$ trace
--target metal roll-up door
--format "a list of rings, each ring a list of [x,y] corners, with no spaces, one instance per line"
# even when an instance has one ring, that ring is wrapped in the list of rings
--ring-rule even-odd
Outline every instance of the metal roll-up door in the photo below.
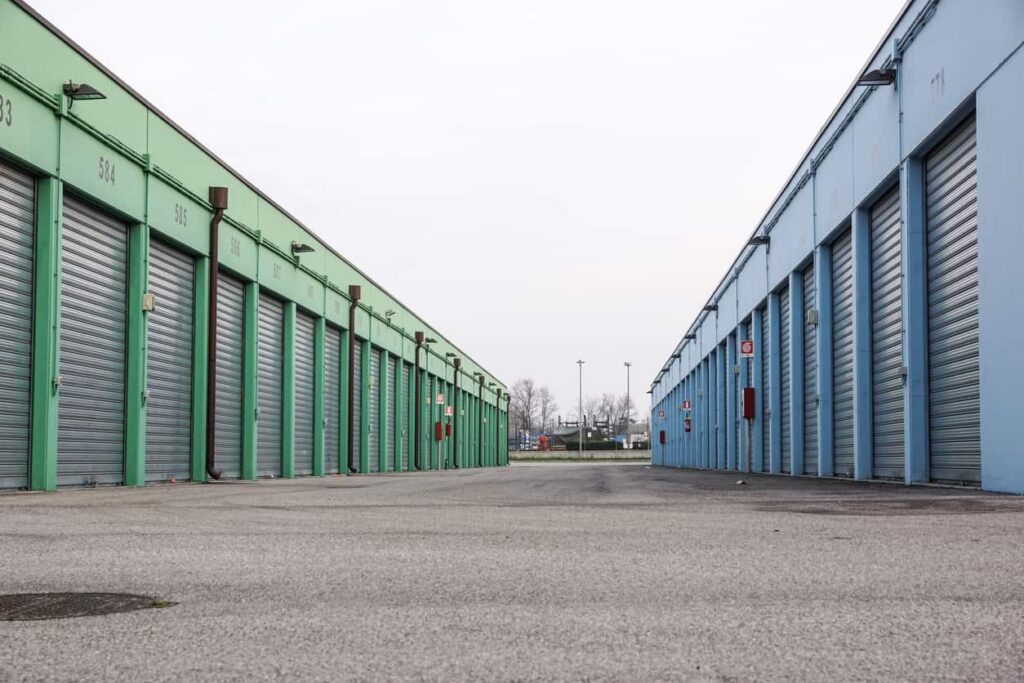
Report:
[[[369,472],[380,472],[379,445],[381,378],[380,374],[381,364],[380,350],[371,346],[370,364],[368,422],[369,427],[368,434]]]
[[[222,471],[222,477],[235,478],[241,477],[243,421],[242,407],[243,393],[244,297],[244,286],[240,281],[220,271],[218,278],[217,304],[218,318],[217,325],[215,425],[216,467]]]
[[[150,243],[148,288],[155,300],[154,310],[148,314],[147,338],[146,466],[145,481],[188,480],[191,476],[194,277],[194,258],[156,240]]]
[[[125,403],[128,246],[126,225],[73,197],[65,196],[63,210],[62,267],[60,338],[60,370],[57,485],[74,485],[94,483],[119,483],[123,481]]]
[[[353,387],[352,394],[350,398],[353,409],[352,444],[353,451],[352,456],[357,468],[361,473],[362,433],[362,407],[363,385],[362,360],[363,341],[357,338],[353,338],[353,365],[352,369]]]
[[[740,375],[731,366],[727,371],[732,375],[733,389],[734,423],[729,437],[734,445],[735,458],[734,465],[734,469],[741,470],[744,456],[740,449],[741,443],[739,438],[740,432],[743,426],[742,412],[741,407],[741,394]],[[737,334],[735,347],[737,355],[737,363],[745,363],[746,361],[738,357],[739,347],[739,337]],[[680,427],[677,421],[677,429]],[[675,406],[678,408],[678,401]]]
[[[818,364],[816,342],[817,325],[810,322],[816,307],[816,289],[813,264],[803,271],[804,298],[804,327],[803,334],[804,356],[803,379],[804,393],[803,403],[804,421],[804,475],[818,475],[818,422],[817,409],[818,405],[817,384],[817,376]]]
[[[413,443],[411,438],[410,425],[410,415],[415,402],[412,399],[410,383],[411,379],[411,366],[407,363],[402,362],[402,395],[403,399],[402,416],[402,426],[401,437],[402,451],[406,460],[406,469],[410,471],[414,470],[413,453]]]
[[[782,472],[787,473],[791,472],[791,407],[792,393],[790,340],[791,336],[790,307],[790,292],[788,287],[780,292],[780,343],[781,389],[781,432]]]
[[[387,471],[395,471],[399,469],[396,462],[396,445],[395,422],[397,390],[396,384],[397,370],[399,359],[395,356],[389,356],[387,367],[387,380],[386,387],[387,391],[386,430]]]
[[[340,358],[341,336],[339,329],[328,326],[325,333],[324,388],[324,471],[327,474],[339,473],[340,444],[339,431],[341,422],[340,405]]]
[[[282,400],[283,370],[283,303],[261,292],[259,299],[258,330],[258,405],[257,474],[261,476],[280,476],[282,461]]]
[[[4,245],[0,253],[0,277],[4,281],[0,291],[0,488],[27,488],[29,474],[31,334],[34,240],[34,181],[32,177],[0,162],[0,238]]]
[[[298,312],[295,319],[294,396],[294,474],[299,475],[313,475],[315,376],[315,319],[304,313]]]
[[[853,286],[852,237],[849,229],[832,244],[832,281],[833,347],[832,352],[833,374],[833,461],[834,475],[838,477],[852,477],[854,473],[854,379]]]
[[[767,305],[758,312],[761,317],[762,338],[757,342],[757,346],[760,350],[762,360],[761,387],[760,391],[761,397],[761,414],[763,449],[762,471],[769,472],[770,468],[771,438],[770,439],[771,387],[770,378],[771,350],[770,318]]]
[[[904,403],[902,368],[901,242],[899,189],[895,188],[871,209],[871,311],[872,333],[871,341],[872,369],[872,471],[874,477],[903,479],[904,473]]]
[[[930,477],[935,480],[979,483],[981,472],[980,359],[979,340],[976,148],[976,126],[973,118],[951,135],[926,161],[926,172],[929,350],[929,431]]]

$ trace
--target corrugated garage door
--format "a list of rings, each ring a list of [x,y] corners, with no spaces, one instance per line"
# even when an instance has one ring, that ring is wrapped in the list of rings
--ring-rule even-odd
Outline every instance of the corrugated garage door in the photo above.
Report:
[[[769,472],[770,468],[771,438],[770,439],[771,387],[770,381],[771,349],[770,318],[767,305],[758,312],[761,317],[762,337],[757,344],[761,354],[762,362],[761,391],[761,414],[763,449],[763,456],[762,471]]]
[[[331,474],[339,472],[340,445],[339,430],[341,422],[340,405],[340,355],[341,335],[339,329],[327,326],[325,336],[324,389],[325,393],[324,400],[324,473]]]
[[[902,366],[902,334],[900,201],[898,187],[879,201],[871,210],[871,267],[872,373],[873,477],[902,479],[904,474],[904,404]]]
[[[412,395],[412,391],[410,385],[412,370],[411,366],[407,363],[402,363],[402,394],[403,398],[402,421],[402,452],[405,453],[406,461],[406,469],[410,471],[415,469],[414,464],[413,445],[410,428],[410,416],[415,404]]]
[[[282,448],[283,323],[283,306],[280,301],[261,292],[259,297],[258,352],[258,422],[257,475],[262,476],[281,476]]]
[[[386,398],[387,405],[386,416],[386,439],[387,471],[396,471],[396,450],[395,423],[397,388],[395,382],[397,374],[396,370],[398,361],[397,356],[389,356],[387,365]]]
[[[34,236],[34,181],[32,177],[4,164],[0,164],[0,239],[4,243],[0,253],[0,277],[4,281],[0,291],[0,488],[21,488],[28,486],[29,439],[30,435],[30,403],[31,333]]]
[[[958,129],[928,158],[926,164],[929,351],[929,420],[930,478],[937,480],[979,482],[981,473],[977,215],[976,130],[973,118]]]
[[[739,436],[742,425],[740,374],[731,366],[727,372],[732,375],[733,391],[734,423],[729,437],[734,445],[735,456],[734,469],[741,469],[744,455],[740,450],[741,443]],[[739,349],[739,335],[736,335],[736,364],[747,362],[738,357]],[[675,421],[677,431],[681,432],[681,423],[677,417]],[[679,400],[674,405],[675,415],[679,415]],[[676,398],[680,398],[681,392]]]
[[[832,352],[833,370],[833,404],[834,474],[840,477],[852,477],[854,473],[854,400],[853,380],[854,374],[852,252],[852,238],[849,229],[832,244],[832,278],[833,348]]]
[[[124,450],[127,258],[127,230],[124,224],[71,196],[65,196],[63,211],[61,314],[60,329],[60,373],[57,484],[76,485],[90,483],[119,483],[123,481]]]
[[[362,360],[363,341],[353,336],[353,365],[352,369],[353,387],[352,394],[350,398],[353,411],[352,457],[355,463],[356,469],[362,472],[361,458],[362,448],[362,407],[363,385]]]
[[[146,411],[146,481],[188,480],[191,476],[193,317],[194,258],[160,242],[153,240],[150,245],[148,289],[155,297],[155,309],[148,314],[147,341],[148,348],[146,389],[149,393]]]
[[[381,404],[380,400],[382,380],[380,375],[381,363],[380,350],[371,346],[369,389],[370,389],[368,410],[369,414],[368,418],[369,426],[368,436],[369,472],[379,472],[380,468],[379,437],[380,419],[380,410]]]
[[[244,332],[244,286],[240,281],[220,271],[217,292],[218,309],[216,371],[217,378],[215,423],[216,467],[222,471],[222,477],[241,477],[242,447],[243,354]]]
[[[788,287],[780,291],[780,354],[781,376],[781,432],[782,472],[787,473],[791,472],[791,408],[792,394],[790,338],[791,334],[790,311],[790,293]]]
[[[808,323],[816,306],[816,290],[813,264],[803,271],[804,299],[804,366],[803,370],[804,380],[804,474],[817,475],[818,426],[817,411],[818,404],[817,387],[817,359],[816,336],[817,325]]]
[[[309,475],[313,474],[315,371],[314,354],[315,338],[315,320],[303,312],[297,312],[295,326],[294,391],[295,391],[294,426],[294,471],[296,475]]]

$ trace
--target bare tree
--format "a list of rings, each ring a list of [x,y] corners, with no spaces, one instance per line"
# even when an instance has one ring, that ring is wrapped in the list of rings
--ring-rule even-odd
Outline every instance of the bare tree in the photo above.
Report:
[[[631,396],[624,394],[619,398],[617,406],[617,414],[619,423],[627,425],[631,424],[635,418],[635,403]]]
[[[556,413],[558,407],[548,387],[544,386],[539,389],[537,393],[539,415],[541,423],[541,430],[545,432],[548,428],[549,419]]]
[[[510,409],[517,423],[529,433],[537,419],[538,403],[538,393],[536,389],[534,380],[526,378],[517,381],[512,385],[510,393],[511,398]]]
[[[598,417],[601,413],[601,399],[599,398],[587,396],[584,400],[583,407],[584,415],[588,423],[589,424],[593,424],[594,419]]]
[[[610,426],[614,424],[617,401],[615,395],[606,393],[601,396],[598,412],[599,419],[606,420]]]

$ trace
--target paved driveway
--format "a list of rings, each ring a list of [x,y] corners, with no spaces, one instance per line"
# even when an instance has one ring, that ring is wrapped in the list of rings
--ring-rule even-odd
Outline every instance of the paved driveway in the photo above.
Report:
[[[856,484],[745,475],[748,485],[736,485],[737,476],[649,468],[638,464],[521,464],[498,470],[80,491],[0,496],[0,592],[119,591],[143,593],[180,603],[175,607],[57,621],[0,622],[0,680],[348,679],[353,680],[933,680],[940,678],[1006,680],[1024,678],[1024,499],[956,490]]]

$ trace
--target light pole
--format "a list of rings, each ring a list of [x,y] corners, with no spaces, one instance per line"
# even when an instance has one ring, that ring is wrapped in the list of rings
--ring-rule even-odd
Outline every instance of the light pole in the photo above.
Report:
[[[629,447],[630,408],[630,370],[632,363],[628,361],[624,363],[627,371],[627,384],[625,414],[625,446]]]
[[[577,363],[579,367],[579,421],[578,425],[579,429],[579,440],[578,444],[579,456],[582,460],[583,444],[583,423],[582,400],[582,370],[585,360],[578,360]]]

